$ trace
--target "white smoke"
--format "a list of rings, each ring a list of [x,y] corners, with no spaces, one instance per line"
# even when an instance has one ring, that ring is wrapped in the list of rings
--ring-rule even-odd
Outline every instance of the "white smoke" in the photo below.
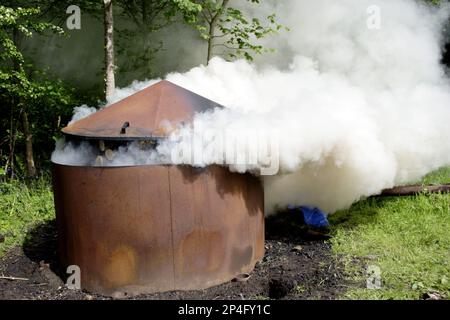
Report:
[[[61,164],[86,166],[93,165],[95,162],[96,152],[93,146],[91,146],[88,142],[84,142],[78,145],[71,142],[67,142],[63,139],[61,139],[56,142],[56,146],[51,158],[52,162]]]
[[[165,158],[176,147],[191,147],[192,131],[218,131],[232,129],[239,132],[249,132],[276,130],[279,136],[280,174],[264,177],[266,212],[291,204],[316,206],[330,212],[347,207],[362,197],[379,193],[382,189],[417,180],[428,172],[450,164],[450,100],[449,81],[440,64],[442,27],[448,16],[448,6],[438,10],[413,0],[314,0],[286,0],[282,2],[267,1],[261,6],[262,15],[275,10],[282,23],[290,27],[291,31],[280,35],[274,42],[266,45],[279,47],[278,53],[267,61],[260,60],[255,64],[239,61],[231,63],[215,57],[207,67],[199,66],[183,74],[175,73],[167,75],[168,80],[226,106],[226,110],[197,115],[191,127],[180,130],[182,135],[159,148],[159,157]],[[367,24],[367,8],[375,4],[380,10],[380,29],[368,29]],[[118,97],[124,97],[154,82],[134,83],[132,88],[118,90]],[[217,154],[212,154],[204,160],[204,165],[215,162]],[[231,167],[242,172],[242,167]]]
[[[98,111],[97,110],[95,107],[90,107],[87,105],[82,105],[78,107],[75,107],[73,111],[73,115],[71,121],[68,123],[70,124],[77,121],[82,119]]]

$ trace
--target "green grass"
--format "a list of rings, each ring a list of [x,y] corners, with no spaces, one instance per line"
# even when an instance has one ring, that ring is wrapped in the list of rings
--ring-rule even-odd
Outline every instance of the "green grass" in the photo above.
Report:
[[[450,167],[446,168],[443,168],[427,175],[421,182],[421,183],[425,185],[444,184],[449,184],[450,182]]]
[[[357,203],[348,210],[339,212],[330,217],[334,235],[331,241],[333,250],[337,257],[344,262],[349,279],[361,284],[360,288],[356,287],[349,290],[344,294],[343,299],[418,299],[426,292],[438,292],[441,297],[450,299],[450,194],[423,194],[410,197],[373,198]],[[365,289],[365,281],[367,277],[365,270],[370,265],[378,266],[381,270],[382,289]],[[431,174],[422,180],[424,184],[450,183],[450,169],[446,168]]]
[[[52,220],[55,216],[51,186],[47,179],[42,178],[28,185],[19,181],[5,182],[0,182],[0,234],[5,235],[5,242],[0,244],[0,257],[12,247],[18,245],[22,245],[28,230],[33,226],[48,220]]]

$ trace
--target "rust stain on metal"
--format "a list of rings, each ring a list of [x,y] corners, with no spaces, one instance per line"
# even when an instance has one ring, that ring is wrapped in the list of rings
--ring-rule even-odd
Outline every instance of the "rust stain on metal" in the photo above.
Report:
[[[183,122],[189,123],[193,118],[195,114],[216,108],[222,108],[222,106],[214,102],[165,80],[163,80],[116,103],[85,118],[68,125],[61,131],[67,135],[87,139],[122,140],[134,140],[166,137],[179,124]]]
[[[227,168],[212,166],[200,170],[187,166],[142,166],[114,168],[110,167],[78,167],[53,164],[53,179],[59,238],[59,249],[61,260],[65,266],[75,264],[81,267],[82,287],[90,291],[110,295],[121,293],[134,294],[175,290],[202,289],[232,280],[240,273],[250,273],[256,262],[262,258],[264,253],[264,233],[263,190],[259,179],[248,174],[243,175],[229,172]]]
[[[224,241],[220,231],[212,232],[208,232],[198,229],[191,232],[183,238],[179,247],[179,255],[177,258],[177,273],[182,277],[189,277],[194,276],[197,274],[204,274],[217,272],[222,265],[223,259],[221,255],[224,251]]]
[[[127,245],[122,244],[114,249],[105,257],[106,263],[103,276],[109,283],[108,287],[113,288],[123,286],[136,281],[137,269],[136,271],[137,258],[136,251],[131,247]]]

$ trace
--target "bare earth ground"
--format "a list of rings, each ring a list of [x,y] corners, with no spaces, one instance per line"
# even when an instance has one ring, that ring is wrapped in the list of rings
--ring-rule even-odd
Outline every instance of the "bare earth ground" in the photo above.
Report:
[[[324,240],[310,239],[305,232],[305,227],[291,215],[286,220],[287,215],[282,215],[276,218],[268,219],[266,227],[266,253],[264,259],[258,263],[250,278],[246,281],[234,281],[202,291],[173,292],[145,295],[129,298],[136,299],[316,299],[336,299],[350,284],[346,282],[343,272],[343,268],[331,253],[330,245]],[[23,247],[17,247],[8,252],[0,261],[0,275],[24,279],[9,280],[0,278],[0,299],[108,299],[110,298],[85,292],[66,289],[58,274],[62,274],[57,262],[55,222],[51,222],[30,230]]]

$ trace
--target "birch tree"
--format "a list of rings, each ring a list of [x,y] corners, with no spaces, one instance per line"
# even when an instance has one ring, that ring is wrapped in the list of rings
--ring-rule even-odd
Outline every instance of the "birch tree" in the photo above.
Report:
[[[257,41],[271,34],[275,34],[282,29],[289,30],[277,22],[275,14],[270,15],[261,20],[260,18],[250,16],[234,6],[232,0],[192,0],[191,3],[198,7],[192,7],[198,9],[189,11],[184,14],[186,22],[194,27],[207,44],[205,59],[207,65],[215,53],[222,53],[230,59],[242,57],[250,61],[254,59],[254,54],[260,54],[274,50],[264,47]],[[258,5],[261,0],[246,0],[252,4]]]
[[[113,9],[113,5],[112,0],[103,0],[104,8],[104,30],[105,34],[104,37],[105,59],[105,95],[107,100],[114,92],[115,86],[115,73],[114,50],[114,26]]]

